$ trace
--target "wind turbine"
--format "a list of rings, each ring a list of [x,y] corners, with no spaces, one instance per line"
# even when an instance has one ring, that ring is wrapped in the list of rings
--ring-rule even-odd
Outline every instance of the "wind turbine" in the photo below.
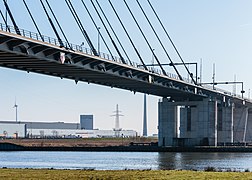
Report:
[[[14,109],[15,107],[16,113],[16,123],[17,121],[17,114],[18,116],[17,111],[18,106],[16,102],[16,97],[15,99],[15,103],[13,107]]]

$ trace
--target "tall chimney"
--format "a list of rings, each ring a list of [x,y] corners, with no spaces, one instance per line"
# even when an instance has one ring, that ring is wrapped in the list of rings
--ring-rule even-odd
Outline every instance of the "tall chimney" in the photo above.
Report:
[[[146,94],[144,94],[144,105],[143,120],[143,136],[147,136],[147,109],[146,98]]]

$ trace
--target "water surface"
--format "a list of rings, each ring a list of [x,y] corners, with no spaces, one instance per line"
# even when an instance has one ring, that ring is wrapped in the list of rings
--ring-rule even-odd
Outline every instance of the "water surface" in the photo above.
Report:
[[[252,170],[252,153],[197,153],[195,152],[191,153],[151,152],[43,152],[32,152],[22,151],[20,152],[0,152],[0,167],[15,168],[44,168],[67,169],[85,169],[108,170],[138,169],[151,169],[155,170],[164,169],[168,169],[203,170],[207,167],[214,167],[217,169],[226,170],[230,169],[243,171],[246,169]]]

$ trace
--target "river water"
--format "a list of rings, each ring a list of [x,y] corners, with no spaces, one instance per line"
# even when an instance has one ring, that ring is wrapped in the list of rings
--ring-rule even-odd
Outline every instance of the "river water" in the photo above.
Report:
[[[236,170],[243,171],[247,169],[252,170],[252,153],[182,153],[160,152],[162,153],[154,152],[28,152],[24,152],[0,152],[0,167],[15,168],[43,168],[66,169],[85,169],[108,170],[138,169],[150,169],[154,170],[165,169],[203,170],[208,167],[215,167],[216,169],[227,170]]]

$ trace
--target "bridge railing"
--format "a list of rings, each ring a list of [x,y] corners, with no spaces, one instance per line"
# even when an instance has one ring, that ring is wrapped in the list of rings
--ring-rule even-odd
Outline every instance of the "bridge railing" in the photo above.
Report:
[[[67,49],[71,49],[71,50],[87,54],[92,55],[94,55],[90,48],[83,47],[82,45],[78,45],[70,43],[65,42],[65,41],[60,42],[58,39],[43,35],[40,36],[40,34],[26,30],[18,28],[18,30],[13,26],[2,24],[4,23],[0,23],[0,29],[3,31],[9,32],[15,34],[19,34],[16,32],[20,32],[21,36],[44,42],[57,46],[61,46],[63,42],[63,46]],[[100,57],[107,60],[117,62],[119,63],[123,63],[121,59],[118,57],[109,55],[100,51],[99,56]],[[144,71],[144,67],[138,63],[127,60],[123,60],[125,61],[127,65],[132,66],[139,69],[143,69]],[[161,70],[153,67],[147,67],[149,72],[151,72],[155,74],[161,75],[163,74]],[[180,80],[179,79],[179,77],[177,75],[167,72],[166,73],[169,78]],[[183,78],[184,81],[189,83],[194,84],[187,78]]]
[[[224,90],[220,88],[215,87],[208,85],[203,85],[201,86],[207,89],[214,90],[215,90],[219,92],[221,92],[228,95],[236,97],[243,99],[243,98],[247,100],[251,101],[251,99],[244,97],[243,97],[239,94],[230,92],[226,90]]]
[[[15,34],[19,34],[16,32],[19,32],[22,36],[36,40],[48,43],[53,45],[60,46],[62,45],[58,39],[43,35],[40,36],[40,34],[19,28],[18,30],[13,27],[14,26],[6,25],[0,22],[0,30],[12,33]],[[78,45],[62,41],[63,45],[66,49],[71,49],[71,50],[91,55],[94,55],[90,48],[83,47],[82,45]],[[123,63],[121,59],[115,56],[112,56],[106,53],[100,52],[99,57],[111,61],[124,64]],[[125,60],[126,64],[133,67],[144,70],[144,67],[138,63],[127,60]],[[227,91],[219,88],[214,87],[214,90],[233,96],[237,97],[242,98],[240,95],[233,93]],[[147,67],[149,72],[151,72],[155,74],[161,75],[163,74],[161,70],[153,67]],[[179,76],[172,73],[166,72],[166,75],[170,78],[174,79],[179,80]],[[193,84],[192,80],[188,78],[183,78],[183,82],[184,81],[188,83]],[[213,90],[213,86],[205,85],[204,84],[204,88]]]

